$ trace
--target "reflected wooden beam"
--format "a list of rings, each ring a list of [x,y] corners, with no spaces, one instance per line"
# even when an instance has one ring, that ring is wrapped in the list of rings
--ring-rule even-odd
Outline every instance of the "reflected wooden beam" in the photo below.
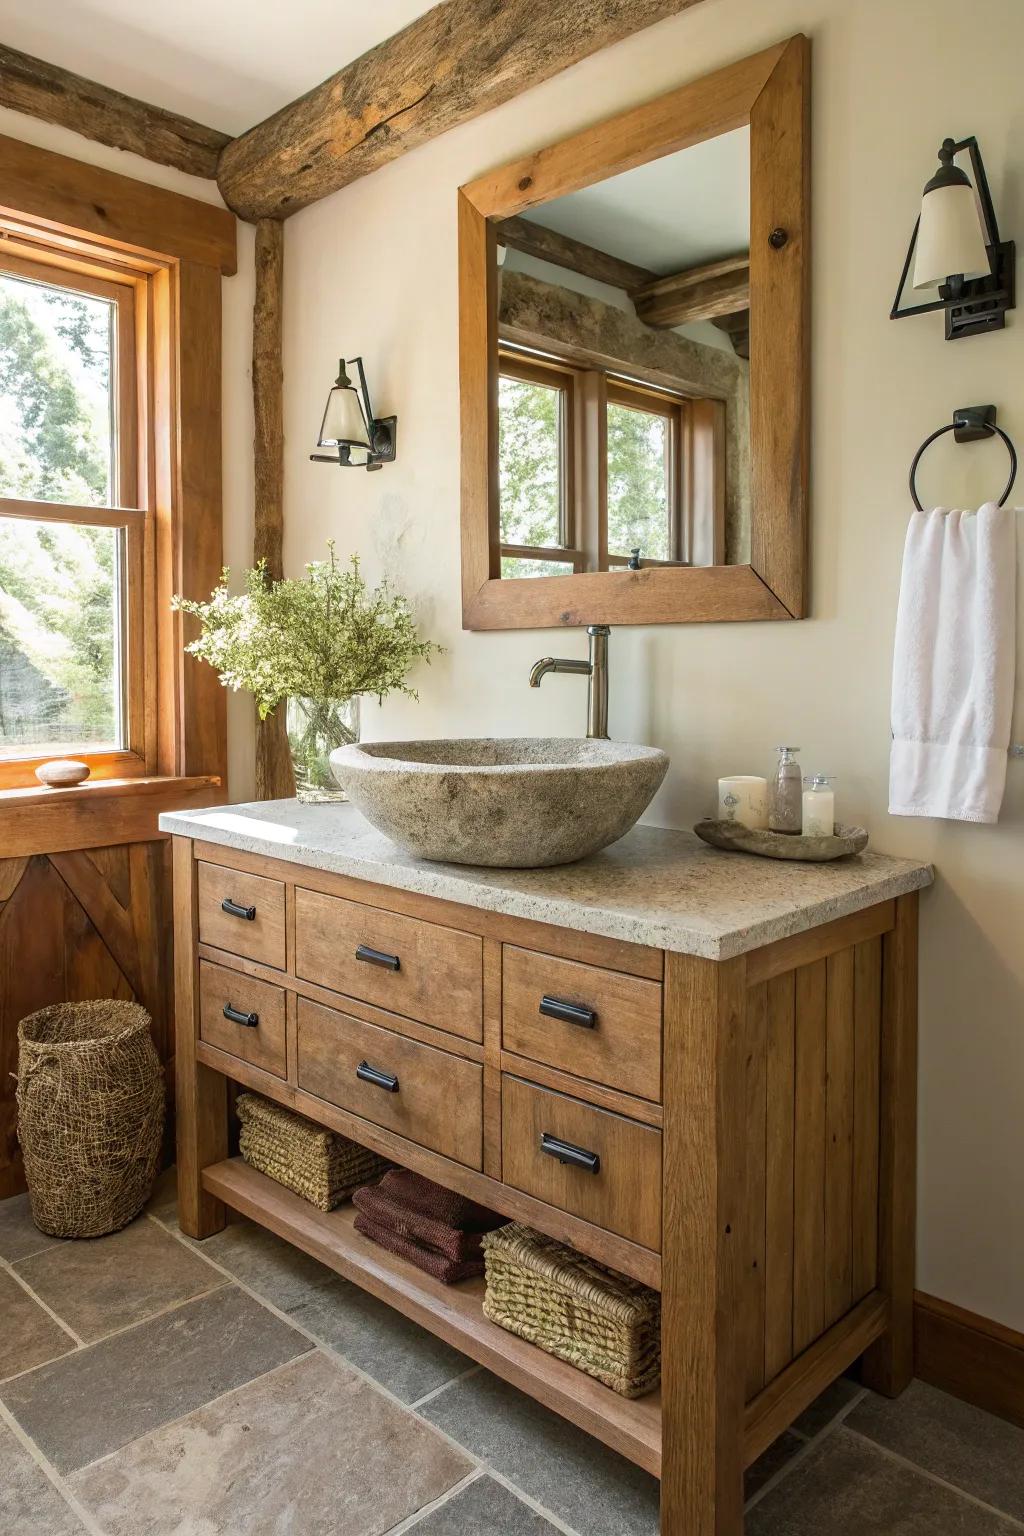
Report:
[[[658,282],[657,274],[643,267],[620,259],[597,248],[522,217],[516,216],[498,222],[495,227],[497,242],[522,253],[554,264],[627,292]]]
[[[748,307],[735,313],[715,317],[711,323],[729,335],[735,354],[741,358],[749,360],[750,352],[750,312]]]
[[[224,148],[217,179],[226,204],[243,218],[287,217],[413,149],[505,102],[598,51],[701,0],[548,0],[543,6],[529,0],[443,0],[416,20]]]
[[[68,129],[110,147],[130,151],[148,159],[200,177],[215,179],[220,153],[230,141],[230,136],[41,60],[0,44],[0,105]]]
[[[750,307],[749,251],[732,257],[688,269],[635,290],[631,294],[637,314],[647,325],[657,328],[671,328],[700,320],[712,320]]]

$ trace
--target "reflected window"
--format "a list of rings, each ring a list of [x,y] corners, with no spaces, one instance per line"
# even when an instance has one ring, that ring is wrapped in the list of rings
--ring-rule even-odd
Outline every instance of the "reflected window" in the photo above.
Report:
[[[566,551],[573,551],[573,376],[564,370],[516,356],[502,357],[499,379],[498,417],[499,427],[499,518],[503,577],[571,574],[577,565],[573,558],[566,559]]]

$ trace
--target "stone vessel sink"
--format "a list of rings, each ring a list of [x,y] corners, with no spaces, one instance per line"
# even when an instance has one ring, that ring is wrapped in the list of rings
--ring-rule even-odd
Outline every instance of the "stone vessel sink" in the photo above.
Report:
[[[374,826],[408,852],[429,860],[506,868],[542,867],[576,861],[623,837],[648,806],[664,777],[670,760],[662,750],[606,740],[567,738],[472,739],[366,743],[338,748],[331,755],[332,770],[351,801]]]

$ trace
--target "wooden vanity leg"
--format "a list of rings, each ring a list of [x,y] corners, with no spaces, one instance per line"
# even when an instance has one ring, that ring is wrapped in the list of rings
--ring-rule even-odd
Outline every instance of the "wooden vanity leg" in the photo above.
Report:
[[[744,1384],[739,1353],[740,1287],[739,1226],[744,1197],[746,960],[742,958],[719,963],[667,952],[664,995],[663,1352],[663,1452],[660,1525],[663,1536],[739,1536],[743,1527],[743,1464]]]
[[[205,1167],[228,1156],[227,1080],[195,1060],[199,1025],[197,975],[197,911],[196,868],[190,838],[173,837],[174,972],[176,1035],[175,1060],[178,1193],[178,1220],[181,1230],[195,1239],[210,1236],[226,1225],[225,1206],[202,1190],[201,1173]]]
[[[862,1356],[863,1383],[884,1395],[897,1396],[913,1377],[913,1305],[915,1274],[917,1099],[918,915],[918,892],[896,899],[896,926],[883,938],[883,984],[880,1080],[880,1126],[878,1288],[891,1298],[891,1326]]]

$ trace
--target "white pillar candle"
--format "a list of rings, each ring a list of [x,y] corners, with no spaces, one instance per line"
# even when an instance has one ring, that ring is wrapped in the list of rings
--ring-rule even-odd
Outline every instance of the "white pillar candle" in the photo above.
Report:
[[[834,792],[831,779],[822,775],[817,775],[805,781],[802,803],[802,832],[804,836],[815,837],[833,836],[834,830]]]
[[[718,820],[737,822],[752,829],[768,829],[768,790],[767,781],[763,776],[735,775],[718,779]]]

